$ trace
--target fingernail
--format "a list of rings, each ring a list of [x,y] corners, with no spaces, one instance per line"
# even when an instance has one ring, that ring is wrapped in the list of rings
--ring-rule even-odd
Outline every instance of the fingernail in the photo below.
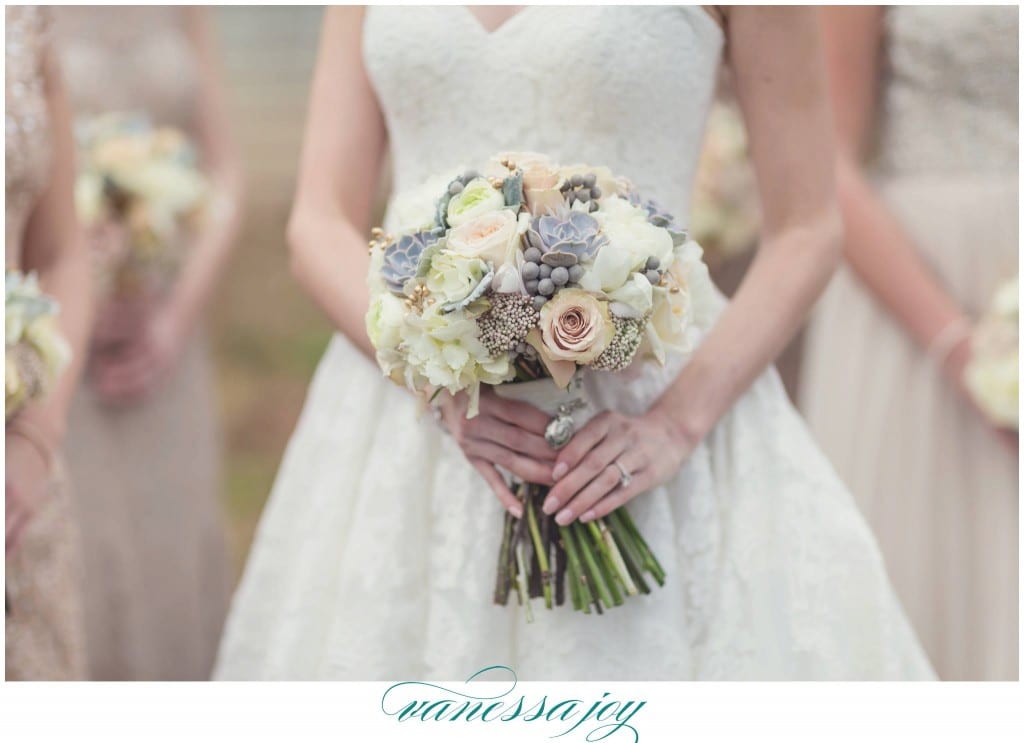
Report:
[[[549,515],[556,511],[559,504],[557,500],[549,498],[542,504],[542,509],[545,514]]]
[[[560,479],[567,473],[568,469],[568,465],[563,462],[558,462],[555,466],[552,472],[552,478],[556,481]]]
[[[513,516],[517,518],[522,518],[522,510],[520,506],[515,506],[510,509]]]
[[[558,524],[562,526],[566,526],[572,521],[573,515],[570,509],[566,508],[559,512],[555,519]]]
[[[581,523],[586,523],[594,519],[596,515],[593,510],[589,510],[583,514],[580,518]]]

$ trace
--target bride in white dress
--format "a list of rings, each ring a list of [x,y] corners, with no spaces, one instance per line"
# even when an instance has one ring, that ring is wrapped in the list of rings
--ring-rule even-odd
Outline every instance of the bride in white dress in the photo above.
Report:
[[[223,638],[215,677],[222,679],[459,679],[494,663],[512,667],[522,679],[930,679],[933,673],[892,592],[878,548],[846,489],[811,439],[769,364],[797,327],[836,265],[839,231],[832,184],[830,140],[815,14],[806,8],[705,10],[699,7],[529,7],[524,9],[378,6],[327,10],[296,203],[289,232],[296,275],[339,327],[318,369],[262,521]],[[533,408],[483,395],[480,416],[467,423],[464,399],[447,398],[441,407],[449,436],[373,363],[363,320],[367,303],[365,242],[375,181],[387,143],[392,154],[395,192],[502,150],[542,151],[561,161],[606,164],[686,221],[692,179],[715,76],[726,48],[751,136],[765,216],[762,252],[731,305],[719,297],[716,324],[695,352],[627,381],[608,375],[586,380],[591,398],[611,413],[594,419],[559,456],[542,443],[544,416]],[[665,586],[596,617],[561,608],[537,611],[531,625],[516,606],[496,607],[491,600],[503,504],[496,463],[539,483],[563,474],[550,494],[577,517],[598,502],[629,502],[630,511],[669,575]],[[618,488],[616,460],[634,473],[632,487]]]

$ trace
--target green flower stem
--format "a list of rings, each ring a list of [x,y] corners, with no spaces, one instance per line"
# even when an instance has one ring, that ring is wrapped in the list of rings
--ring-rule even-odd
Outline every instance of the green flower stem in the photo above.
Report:
[[[504,520],[503,535],[498,557],[497,578],[494,597],[494,603],[501,605],[507,605],[508,600],[511,589],[511,581],[510,566],[508,557],[510,544],[513,532],[513,518],[511,514],[506,511]]]
[[[636,525],[626,508],[620,508],[615,512],[620,514],[623,523],[633,538],[644,560],[644,565],[653,576],[659,585],[664,585],[665,579],[665,572],[655,556],[640,534]]]
[[[518,572],[516,581],[521,603],[524,606],[527,623],[532,623],[534,618],[532,612],[529,601],[526,596],[526,588],[525,584],[526,568],[523,552],[523,546],[521,542],[516,545],[515,551],[518,568]]]
[[[586,613],[590,613],[590,605],[593,601],[588,579],[583,569],[581,560],[572,534],[569,527],[560,526],[559,530],[569,561],[570,568],[575,576],[574,584],[578,598]]]
[[[615,541],[606,524],[604,519],[588,522],[592,535],[596,532],[595,536],[605,545],[605,550],[625,591],[626,595],[631,596],[637,595],[638,591],[632,580],[621,553]]]
[[[633,580],[640,593],[649,594],[651,589],[643,577],[643,560],[638,551],[634,541],[614,512],[606,517],[608,528],[619,547],[621,554]]]
[[[550,578],[550,569],[546,545],[542,539],[532,497],[527,497],[526,514],[528,520],[529,528],[533,541],[535,554],[540,570],[540,577],[546,609],[551,609],[553,605]]]
[[[605,581],[602,571],[587,542],[586,536],[578,522],[574,522],[570,525],[569,530],[574,539],[579,538],[578,546],[587,570],[587,574],[600,602],[604,603],[604,607],[609,608],[614,605],[611,593]]]
[[[588,548],[594,556],[594,561],[601,572],[601,576],[612,599],[612,605],[617,606],[621,605],[624,600],[620,591],[615,568],[605,545],[601,539],[599,531],[594,537],[590,532],[589,525],[577,522],[579,530],[579,538],[581,542],[586,542]]]

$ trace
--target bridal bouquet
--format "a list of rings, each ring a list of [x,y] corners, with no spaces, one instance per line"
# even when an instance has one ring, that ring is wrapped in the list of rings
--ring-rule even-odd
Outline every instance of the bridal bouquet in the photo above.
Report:
[[[546,438],[554,448],[565,445],[590,412],[581,374],[617,372],[647,359],[663,363],[669,350],[689,351],[706,320],[710,283],[700,249],[662,208],[639,195],[630,182],[597,165],[562,166],[535,152],[497,155],[480,169],[438,177],[416,191],[396,199],[390,211],[395,235],[375,228],[370,245],[368,332],[385,375],[427,398],[443,390],[469,394],[469,417],[477,413],[480,384],[494,385],[498,394],[531,402],[553,416]],[[546,607],[564,603],[566,585],[574,608],[588,612],[623,603],[624,596],[650,592],[646,575],[661,585],[666,575],[624,507],[597,521],[561,527],[540,509],[548,488],[536,484],[516,483],[524,517],[505,516],[494,601],[505,605],[513,588],[530,617],[528,599],[543,596]]]
[[[165,288],[183,260],[183,237],[196,227],[203,216],[208,199],[208,183],[198,168],[195,150],[190,141],[178,130],[167,127],[154,127],[145,116],[128,114],[109,114],[80,123],[77,130],[80,170],[75,189],[76,207],[83,224],[98,232],[105,227],[116,226],[123,240],[98,240],[96,263],[101,292],[119,295],[144,293]]]
[[[1018,347],[1019,325],[1019,280],[1015,277],[1000,286],[994,295],[987,313],[978,324],[972,337],[972,357],[965,370],[965,384],[978,405],[996,425],[1016,430],[1019,426],[1019,352]]]
[[[25,275],[9,268],[5,274],[5,420],[9,422],[28,402],[44,397],[53,382],[70,361],[71,351],[55,322],[58,311],[58,303],[41,292],[34,274]]]

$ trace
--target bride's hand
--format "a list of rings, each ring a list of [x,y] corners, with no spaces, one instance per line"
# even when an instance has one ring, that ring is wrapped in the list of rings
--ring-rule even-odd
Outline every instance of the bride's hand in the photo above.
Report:
[[[663,412],[652,410],[642,416],[633,417],[610,411],[603,412],[587,423],[559,453],[553,472],[556,481],[542,506],[546,514],[556,513],[556,522],[564,526],[579,518],[582,523],[603,517],[638,495],[666,482],[674,476],[696,446]],[[629,485],[622,485],[623,474],[620,465],[629,476]]]
[[[468,400],[466,394],[451,395],[444,393],[439,407],[444,424],[473,466],[477,469],[507,510],[517,517],[522,517],[522,511],[519,502],[496,467],[500,466],[527,482],[546,485],[553,485],[552,472],[557,452],[549,446],[544,438],[544,431],[550,419],[542,411],[528,404],[501,398],[488,387],[481,389],[478,416],[466,419]]]

